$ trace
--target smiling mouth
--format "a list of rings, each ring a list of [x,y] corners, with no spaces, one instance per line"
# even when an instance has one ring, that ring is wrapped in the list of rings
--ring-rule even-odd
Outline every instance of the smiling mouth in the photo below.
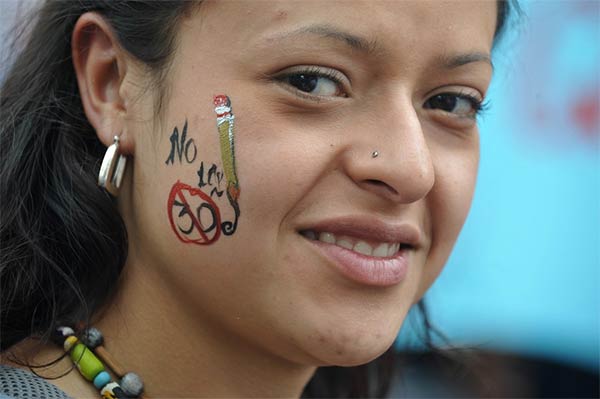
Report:
[[[385,242],[369,241],[359,238],[346,235],[336,234],[324,231],[320,232],[313,230],[303,230],[299,232],[303,237],[313,241],[319,241],[324,243],[334,245],[352,251],[362,255],[378,258],[391,258],[395,256],[403,250],[412,248],[411,244],[405,244],[397,242]]]

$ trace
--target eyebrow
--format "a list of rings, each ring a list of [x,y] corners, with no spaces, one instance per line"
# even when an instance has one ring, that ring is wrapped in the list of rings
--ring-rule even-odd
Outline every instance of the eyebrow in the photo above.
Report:
[[[439,58],[439,64],[441,64],[443,68],[448,69],[454,69],[467,64],[472,63],[479,62],[483,62],[489,64],[493,71],[494,67],[489,55],[485,53],[479,52],[471,52],[467,53],[450,56],[444,56]]]
[[[333,26],[325,24],[314,24],[276,35],[273,39],[278,40],[300,35],[311,34],[326,38],[330,38],[344,43],[353,49],[369,55],[384,51],[375,40],[371,40],[340,30]],[[438,63],[445,69],[454,69],[470,63],[480,62],[484,62],[490,65],[494,69],[493,64],[489,55],[482,52],[472,52],[468,53],[460,54],[449,56],[442,56],[437,59]]]
[[[284,39],[293,36],[312,34],[320,36],[320,37],[329,38],[343,42],[351,48],[367,54],[371,54],[380,50],[376,40],[368,40],[362,37],[346,32],[340,30],[330,25],[324,24],[314,24],[277,35],[274,39]]]

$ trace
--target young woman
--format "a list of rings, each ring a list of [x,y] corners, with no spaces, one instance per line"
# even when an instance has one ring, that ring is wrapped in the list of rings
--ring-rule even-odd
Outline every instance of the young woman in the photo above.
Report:
[[[416,304],[443,268],[466,217],[474,189],[479,155],[476,116],[481,109],[492,74],[491,50],[505,22],[508,6],[506,2],[212,2],[83,1],[46,3],[36,17],[28,41],[5,78],[2,89],[1,140],[2,161],[1,282],[3,373],[34,379],[15,368],[51,364],[34,370],[73,397],[140,395],[121,375],[132,370],[143,380],[145,397],[299,397],[320,366],[356,366],[373,362],[390,348],[411,305]],[[306,395],[349,395],[336,379],[323,389],[309,384]],[[103,343],[98,348],[85,330],[90,325],[103,333]],[[93,365],[99,357],[105,373]],[[75,363],[82,371],[68,373]]]

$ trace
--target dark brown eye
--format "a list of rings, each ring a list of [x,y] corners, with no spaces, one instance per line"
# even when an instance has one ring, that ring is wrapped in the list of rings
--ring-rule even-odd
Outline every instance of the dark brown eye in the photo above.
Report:
[[[317,100],[325,98],[342,97],[348,97],[347,90],[349,86],[349,81],[343,73],[335,69],[331,68],[313,65],[302,65],[290,67],[272,78],[297,95],[307,99],[313,99]]]
[[[434,96],[427,100],[423,107],[430,109],[437,109],[460,116],[469,117],[475,117],[482,108],[482,102],[478,99],[469,95],[453,93],[442,93]]]
[[[294,73],[284,77],[283,81],[293,87],[302,92],[316,96],[325,97],[340,96],[341,94],[340,84],[332,78],[327,76],[323,76],[313,73]]]
[[[301,74],[296,74],[288,77],[288,83],[296,88],[301,91],[309,93],[313,92],[317,88],[319,81],[318,83],[319,76],[315,75]]]

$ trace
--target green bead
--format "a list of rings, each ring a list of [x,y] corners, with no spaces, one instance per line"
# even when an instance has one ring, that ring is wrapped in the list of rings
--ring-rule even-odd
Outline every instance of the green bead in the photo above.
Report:
[[[95,355],[95,354],[82,343],[77,343],[70,352],[70,356],[82,375],[89,381],[93,381],[96,376],[102,371],[104,371],[104,367],[102,363]]]

